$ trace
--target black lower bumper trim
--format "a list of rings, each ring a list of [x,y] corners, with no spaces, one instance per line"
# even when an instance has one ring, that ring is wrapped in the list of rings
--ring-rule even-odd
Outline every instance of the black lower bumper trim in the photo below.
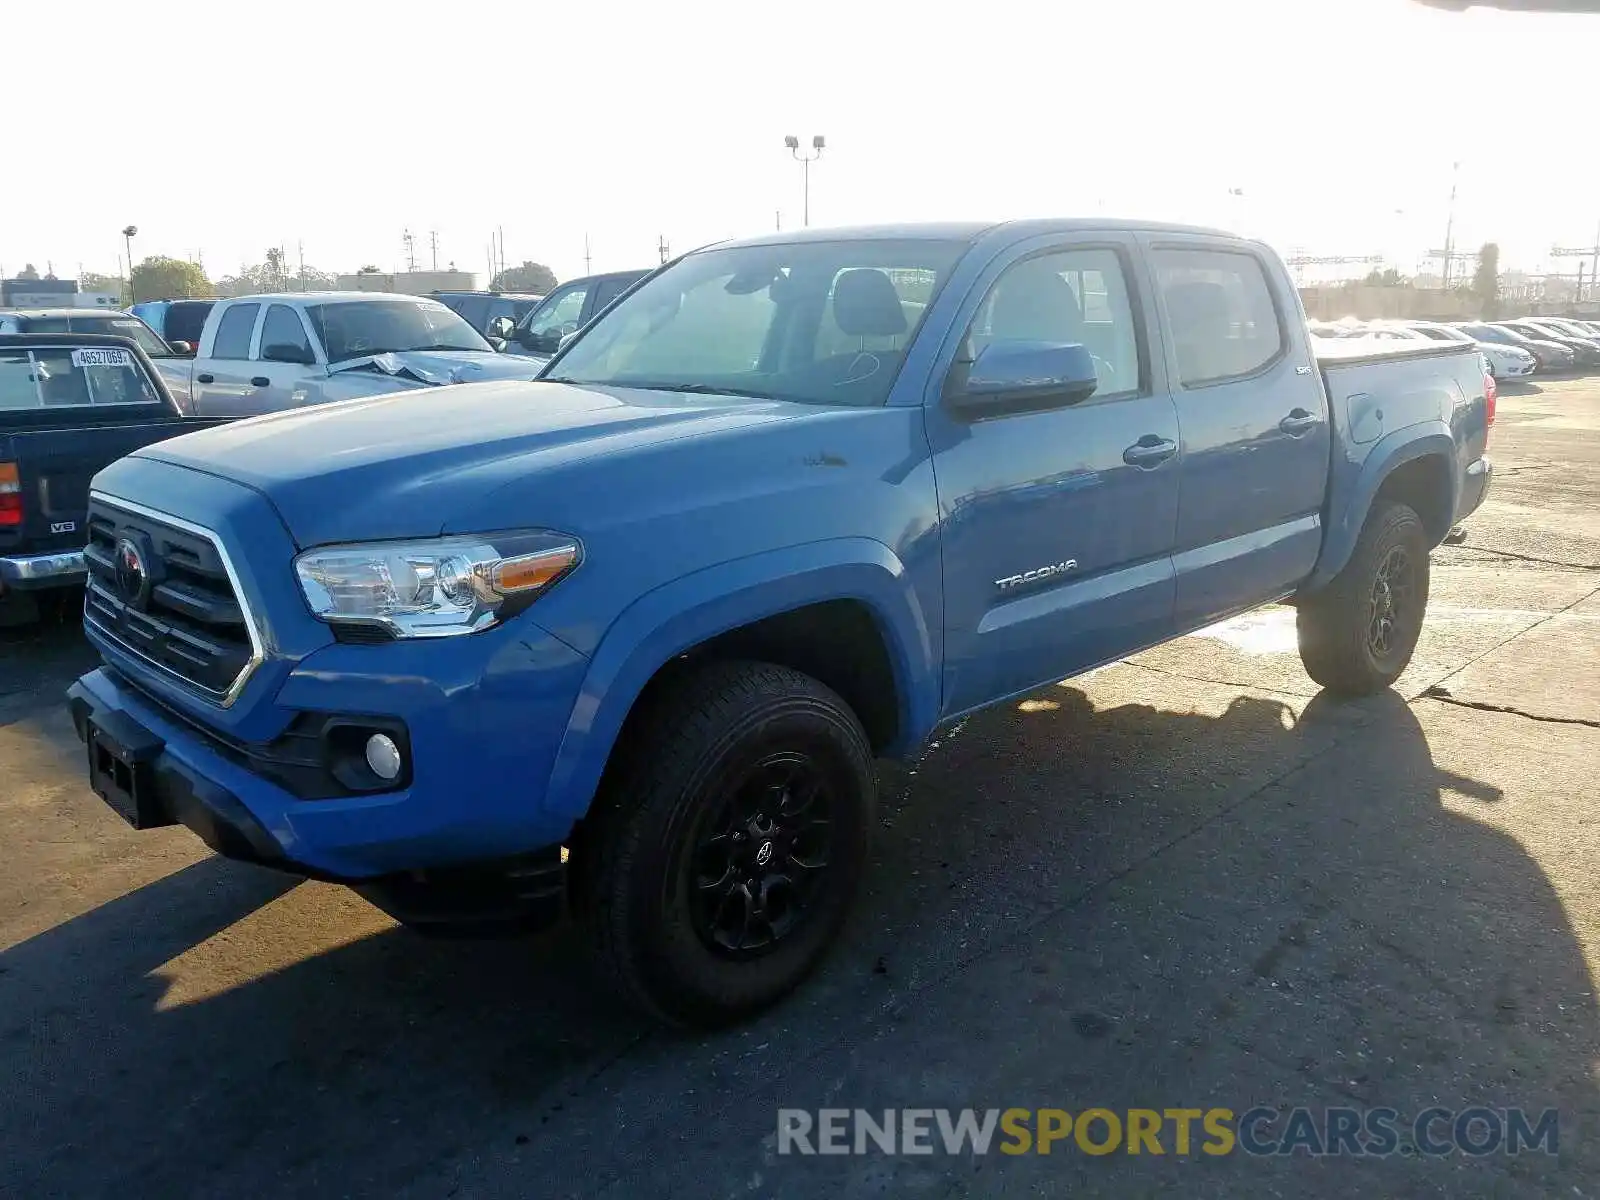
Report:
[[[287,860],[276,841],[233,793],[212,781],[194,773],[166,751],[161,739],[118,710],[111,709],[96,700],[80,682],[68,688],[67,702],[79,740],[88,741],[90,719],[124,744],[135,746],[142,761],[150,794],[141,800],[150,813],[138,822],[142,828],[174,823],[185,825],[215,851],[227,857],[310,875],[314,873]]]
[[[222,856],[316,879],[348,885],[401,922],[425,932],[475,935],[536,930],[557,922],[565,910],[565,866],[560,846],[489,861],[355,878],[326,873],[289,859],[262,824],[231,791],[196,773],[168,752],[162,739],[122,711],[102,703],[79,681],[68,689],[67,702],[78,737],[87,743],[92,719],[97,737],[112,742],[123,757],[138,764],[138,810],[132,816],[103,795],[107,803],[140,829],[181,823]]]
[[[528,854],[491,862],[395,874],[353,883],[352,887],[370,902],[413,930],[444,936],[489,936],[536,931],[557,923],[565,912],[566,870],[559,846]]]

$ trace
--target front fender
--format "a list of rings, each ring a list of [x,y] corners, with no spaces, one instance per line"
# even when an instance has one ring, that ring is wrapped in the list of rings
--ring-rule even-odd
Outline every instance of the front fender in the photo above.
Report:
[[[1330,485],[1322,552],[1313,573],[1300,590],[1303,595],[1326,586],[1349,560],[1374,501],[1385,480],[1402,465],[1434,455],[1444,460],[1451,493],[1447,512],[1457,511],[1461,481],[1456,467],[1457,445],[1446,422],[1436,420],[1396,430],[1376,442],[1362,461],[1337,464]]]
[[[551,811],[575,818],[586,812],[624,720],[647,683],[664,664],[719,634],[782,612],[829,600],[858,600],[870,608],[886,641],[900,699],[900,738],[891,753],[919,743],[934,726],[939,703],[937,666],[932,630],[900,560],[881,541],[848,537],[758,554],[697,571],[652,590],[625,609],[607,631],[593,654],[554,763],[545,797]]]

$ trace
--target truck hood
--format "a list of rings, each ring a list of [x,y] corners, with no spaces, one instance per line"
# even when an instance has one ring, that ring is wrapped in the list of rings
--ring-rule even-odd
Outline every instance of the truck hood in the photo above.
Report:
[[[374,372],[426,386],[439,386],[504,379],[533,379],[544,363],[491,352],[463,350],[459,351],[397,351],[347,360],[329,367],[329,375],[351,372]]]
[[[470,509],[483,510],[486,495],[511,482],[526,485],[533,476],[566,474],[556,485],[571,491],[605,487],[604,479],[566,473],[571,465],[602,456],[648,453],[663,444],[788,420],[817,410],[812,406],[773,401],[537,382],[495,382],[413,390],[271,414],[192,433],[141,450],[138,455],[239,482],[263,494],[275,507],[300,546],[464,532],[451,519]],[[508,511],[498,528],[538,524],[532,514]]]

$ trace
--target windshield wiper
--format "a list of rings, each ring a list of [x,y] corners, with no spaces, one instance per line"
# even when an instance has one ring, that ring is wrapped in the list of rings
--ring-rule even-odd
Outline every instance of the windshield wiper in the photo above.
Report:
[[[412,349],[417,352],[442,351],[484,352],[477,347],[446,344],[423,345]]]
[[[770,400],[780,399],[770,393],[745,389],[700,383],[637,382],[638,381],[615,381],[612,385],[634,388],[680,393],[706,395],[719,395]]]

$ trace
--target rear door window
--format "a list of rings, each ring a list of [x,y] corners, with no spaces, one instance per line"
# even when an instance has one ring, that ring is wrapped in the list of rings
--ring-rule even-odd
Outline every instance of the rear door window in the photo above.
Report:
[[[249,358],[252,336],[260,305],[255,303],[232,305],[225,312],[218,326],[211,353],[212,358],[244,360]]]
[[[1191,387],[1252,375],[1264,369],[1284,352],[1285,341],[1281,322],[1261,260],[1247,251],[1165,248],[1154,251],[1153,260],[1174,345],[1181,384]]]

